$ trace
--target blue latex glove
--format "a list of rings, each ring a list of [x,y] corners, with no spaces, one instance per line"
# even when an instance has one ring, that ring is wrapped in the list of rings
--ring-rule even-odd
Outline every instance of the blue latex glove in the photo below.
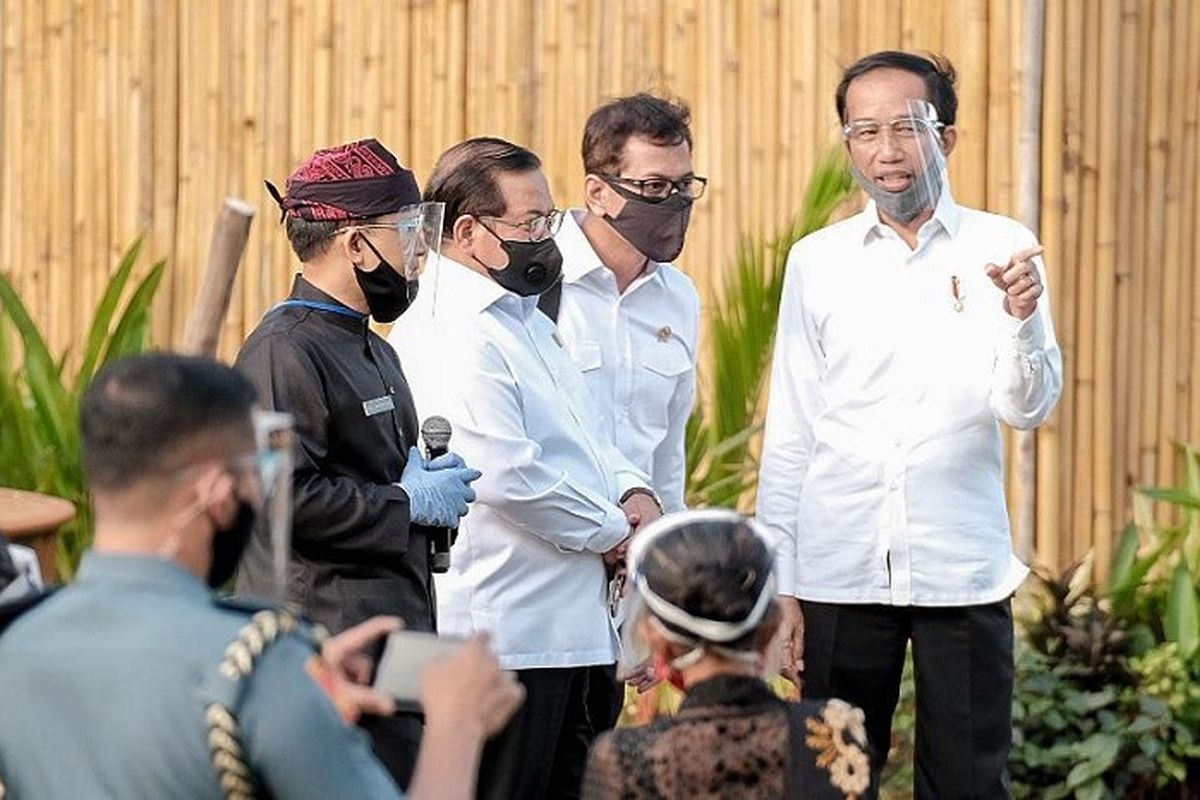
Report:
[[[457,455],[449,453],[426,465],[418,449],[415,445],[410,450],[399,484],[410,497],[410,519],[413,523],[437,527],[455,527],[460,518],[467,513],[468,503],[475,500],[475,492],[469,485],[482,475],[479,471],[467,467]]]

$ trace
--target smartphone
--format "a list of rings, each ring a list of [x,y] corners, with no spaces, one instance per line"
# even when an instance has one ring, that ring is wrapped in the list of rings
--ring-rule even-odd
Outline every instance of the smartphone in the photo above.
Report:
[[[414,705],[419,706],[420,683],[422,672],[431,662],[454,654],[466,644],[464,639],[453,637],[440,637],[435,634],[400,630],[389,635],[379,662],[373,685],[375,689],[399,702],[404,706]]]

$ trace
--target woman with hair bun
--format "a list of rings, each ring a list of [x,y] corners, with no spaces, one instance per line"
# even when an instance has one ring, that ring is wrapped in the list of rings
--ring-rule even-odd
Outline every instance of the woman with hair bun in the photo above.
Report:
[[[837,700],[789,702],[779,699],[763,679],[766,657],[779,620],[771,549],[753,520],[732,511],[714,509],[673,514],[650,524],[635,537],[629,555],[629,585],[622,666],[626,674],[649,662],[657,676],[687,693],[678,714],[646,726],[614,730],[597,740],[591,752],[584,784],[584,800],[652,798],[734,798],[752,800],[786,798],[859,798],[873,796],[862,711]]]

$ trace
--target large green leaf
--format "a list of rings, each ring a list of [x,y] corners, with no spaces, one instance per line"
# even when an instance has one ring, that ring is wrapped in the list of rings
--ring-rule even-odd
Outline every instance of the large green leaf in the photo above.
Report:
[[[160,260],[152,268],[133,293],[113,333],[103,361],[105,364],[114,359],[143,351],[148,343],[149,319],[150,307],[159,284],[164,274],[165,262]]]
[[[109,344],[109,333],[113,317],[120,299],[142,248],[143,240],[139,237],[126,251],[112,276],[98,305],[87,338],[82,364],[77,377],[76,386],[85,386],[89,383]]]
[[[1136,559],[1140,543],[1140,539],[1136,526],[1130,523],[1124,530],[1117,548],[1114,554],[1110,571],[1109,586],[1110,593],[1114,593],[1128,584]]]
[[[1197,606],[1196,587],[1188,565],[1180,560],[1172,576],[1167,596],[1166,612],[1164,618],[1164,630],[1167,640],[1177,642],[1179,646],[1180,654],[1185,660],[1190,659],[1200,645],[1200,611]]]
[[[1185,488],[1156,488],[1145,487],[1137,489],[1139,492],[1150,498],[1167,502],[1182,508],[1196,510],[1200,509],[1200,496]]]
[[[69,448],[71,437],[66,429],[72,425],[74,407],[70,396],[63,385],[58,365],[50,354],[44,338],[14,288],[5,276],[0,275],[0,304],[21,337],[24,351],[24,372],[38,423],[38,433],[49,446],[64,452]]]

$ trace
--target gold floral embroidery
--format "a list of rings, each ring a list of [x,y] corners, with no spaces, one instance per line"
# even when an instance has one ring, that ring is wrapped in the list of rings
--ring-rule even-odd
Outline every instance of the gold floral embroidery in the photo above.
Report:
[[[820,720],[811,718],[805,721],[810,735],[806,737],[806,744],[816,752],[816,765],[829,772],[831,784],[846,795],[851,800],[855,800],[868,789],[870,782],[869,760],[863,747],[866,740],[864,712],[839,700],[832,699],[822,708]]]

